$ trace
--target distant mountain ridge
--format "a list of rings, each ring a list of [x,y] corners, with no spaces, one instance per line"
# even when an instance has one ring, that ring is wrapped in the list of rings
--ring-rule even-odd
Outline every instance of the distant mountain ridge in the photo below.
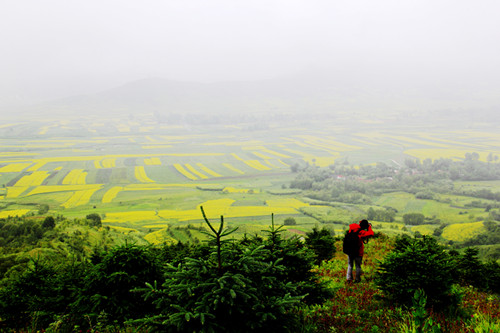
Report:
[[[94,94],[76,96],[39,104],[24,110],[30,112],[43,112],[48,111],[70,115],[128,114],[147,113],[172,114],[198,113],[227,114],[250,112],[255,113],[334,113],[357,112],[367,113],[380,112],[386,113],[440,110],[491,108],[500,106],[500,102],[493,91],[460,85],[414,85],[408,81],[390,81],[354,73],[350,75],[343,73],[325,74],[316,75],[298,75],[294,77],[255,81],[204,83],[177,81],[160,78],[148,78],[127,83],[123,85]]]

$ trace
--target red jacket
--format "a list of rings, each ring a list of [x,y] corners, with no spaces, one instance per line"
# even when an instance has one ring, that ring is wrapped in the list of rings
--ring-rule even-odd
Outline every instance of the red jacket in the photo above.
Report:
[[[360,245],[359,250],[358,256],[362,257],[364,254],[364,245],[363,240],[368,238],[369,237],[374,236],[374,233],[371,227],[371,224],[368,229],[369,230],[361,230],[361,228],[359,224],[358,223],[354,223],[349,226],[349,232],[355,232],[359,230],[358,236]]]

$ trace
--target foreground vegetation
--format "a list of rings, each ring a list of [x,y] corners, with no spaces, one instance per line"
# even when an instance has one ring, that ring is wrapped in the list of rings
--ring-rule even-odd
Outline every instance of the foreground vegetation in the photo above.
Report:
[[[203,211],[208,242],[188,244],[139,245],[140,238],[122,243],[101,226],[98,216],[88,216],[85,220],[71,221],[61,218],[39,220],[40,235],[14,238],[2,249],[4,255],[24,253],[27,260],[20,262],[4,262],[0,293],[0,317],[3,330],[34,332],[41,330],[48,332],[123,332],[130,331],[157,332],[263,332],[412,332],[418,330],[441,332],[487,332],[500,329],[499,293],[500,267],[497,262],[480,262],[475,248],[458,252],[438,243],[431,237],[416,238],[404,237],[391,238],[379,233],[366,245],[363,282],[356,284],[345,284],[346,260],[340,249],[341,238],[335,239],[327,229],[316,229],[304,235],[304,239],[286,236],[283,226],[277,226],[271,218],[271,226],[257,235],[233,239],[234,229],[227,228],[223,216],[219,220],[208,220]],[[100,235],[100,241],[92,244],[86,242],[85,233]],[[64,224],[78,233],[64,234],[58,224]],[[81,252],[75,244],[75,239],[80,239]],[[63,248],[58,242],[74,245]]]

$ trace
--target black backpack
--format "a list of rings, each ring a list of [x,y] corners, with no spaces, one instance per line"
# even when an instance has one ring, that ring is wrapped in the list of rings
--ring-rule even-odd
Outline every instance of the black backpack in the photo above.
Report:
[[[360,242],[358,234],[359,234],[359,230],[357,231],[353,231],[351,232],[347,231],[343,241],[343,252],[348,255],[352,255],[357,256],[359,252],[360,246]]]

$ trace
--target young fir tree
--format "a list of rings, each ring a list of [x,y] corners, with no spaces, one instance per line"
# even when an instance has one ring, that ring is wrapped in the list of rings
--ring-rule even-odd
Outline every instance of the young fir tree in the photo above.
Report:
[[[151,299],[157,308],[157,313],[141,320],[145,325],[156,326],[163,332],[293,332],[297,324],[297,315],[293,310],[305,296],[301,292],[307,284],[303,276],[300,280],[291,267],[287,267],[286,263],[294,261],[299,257],[296,253],[301,251],[295,244],[282,239],[279,228],[275,228],[273,223],[267,240],[250,241],[246,239],[245,244],[225,239],[236,229],[230,230],[224,228],[224,220],[222,216],[218,230],[211,224],[201,207],[206,223],[210,229],[212,251],[208,257],[186,259],[183,263],[176,266],[168,265],[166,280],[161,286],[150,284],[143,291],[146,299]]]

